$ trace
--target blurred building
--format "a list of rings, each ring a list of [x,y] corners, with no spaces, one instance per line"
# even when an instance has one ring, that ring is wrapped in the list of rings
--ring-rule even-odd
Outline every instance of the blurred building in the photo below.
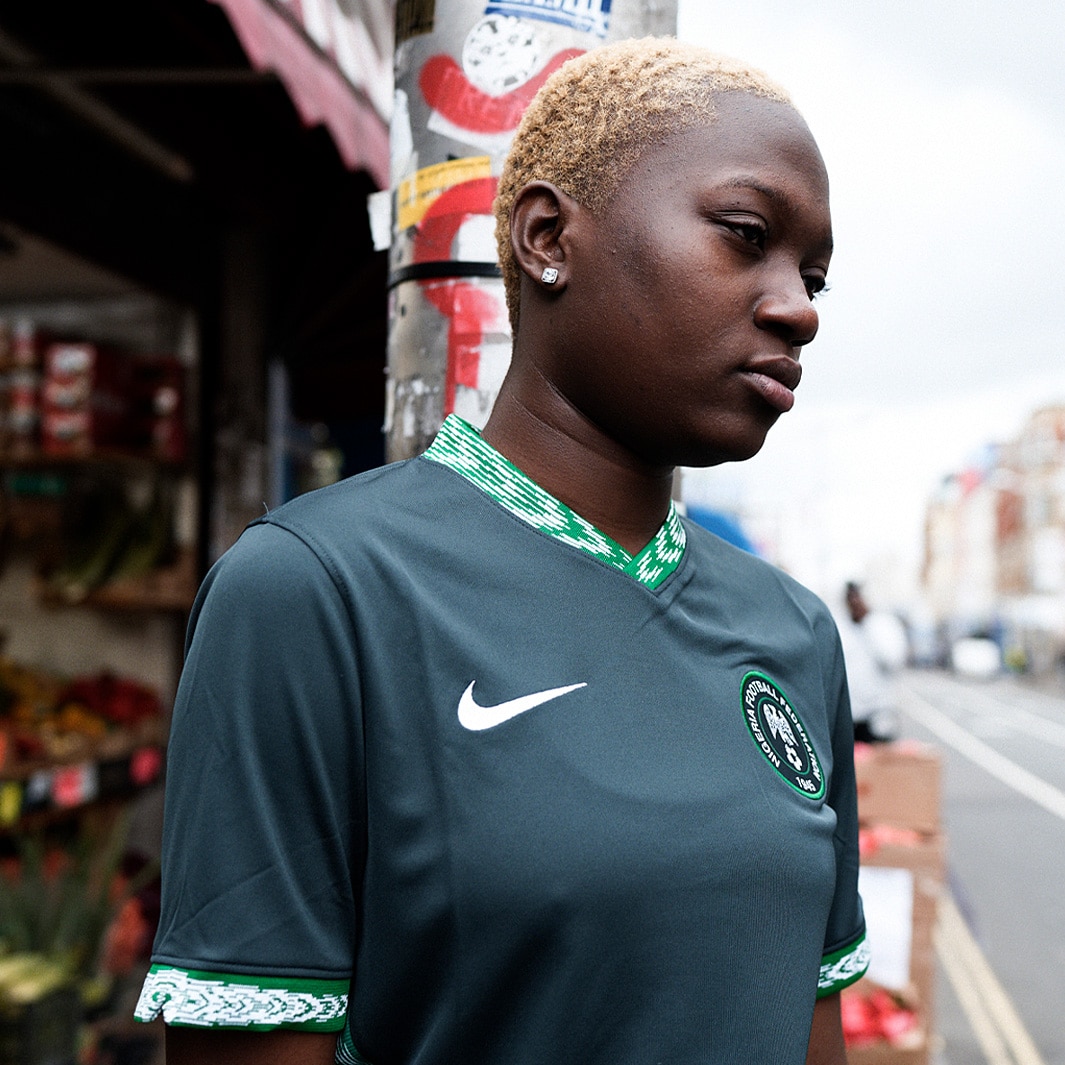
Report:
[[[925,558],[923,570],[923,583],[926,599],[936,619],[971,628],[986,626],[995,614],[998,598],[996,546],[997,491],[993,469],[974,466],[945,477],[927,508],[925,527]]]
[[[985,460],[946,478],[929,504],[926,515],[923,584],[926,600],[936,620],[952,636],[981,632],[995,635],[1016,664],[1038,674],[1059,666],[1065,655],[1065,404],[1035,410],[1015,439],[987,451]]]

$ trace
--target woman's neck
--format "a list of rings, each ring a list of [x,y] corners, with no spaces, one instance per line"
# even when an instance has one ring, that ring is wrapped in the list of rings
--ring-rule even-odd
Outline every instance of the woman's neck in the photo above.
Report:
[[[649,466],[600,430],[549,387],[532,387],[510,375],[502,388],[483,433],[484,439],[530,478],[634,556],[654,538],[668,514],[673,485],[673,469]]]

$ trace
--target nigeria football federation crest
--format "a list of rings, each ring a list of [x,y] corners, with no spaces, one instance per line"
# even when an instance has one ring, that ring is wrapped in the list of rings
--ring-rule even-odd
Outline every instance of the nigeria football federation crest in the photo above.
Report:
[[[825,793],[824,774],[816,753],[800,718],[780,688],[766,675],[756,671],[746,673],[742,683],[742,703],[746,724],[753,739],[768,762],[793,789],[811,799],[820,799]]]

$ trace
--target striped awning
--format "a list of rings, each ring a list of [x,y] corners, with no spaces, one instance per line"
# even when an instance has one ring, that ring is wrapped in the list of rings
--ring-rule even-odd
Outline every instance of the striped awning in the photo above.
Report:
[[[388,21],[390,6],[386,0],[366,0],[342,6],[337,0],[210,0],[223,8],[251,64],[258,70],[272,70],[284,84],[304,124],[327,126],[346,167],[368,171],[381,190],[389,186],[389,161],[388,120],[392,91],[392,47]]]

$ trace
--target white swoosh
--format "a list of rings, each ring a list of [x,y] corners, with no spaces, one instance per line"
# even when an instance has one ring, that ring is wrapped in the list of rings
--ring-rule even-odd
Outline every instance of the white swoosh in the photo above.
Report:
[[[479,731],[494,727],[520,714],[577,689],[587,686],[586,682],[546,690],[519,697],[493,706],[483,707],[476,703],[473,697],[474,680],[465,690],[460,700],[458,708],[458,718],[461,725],[470,731]]]

